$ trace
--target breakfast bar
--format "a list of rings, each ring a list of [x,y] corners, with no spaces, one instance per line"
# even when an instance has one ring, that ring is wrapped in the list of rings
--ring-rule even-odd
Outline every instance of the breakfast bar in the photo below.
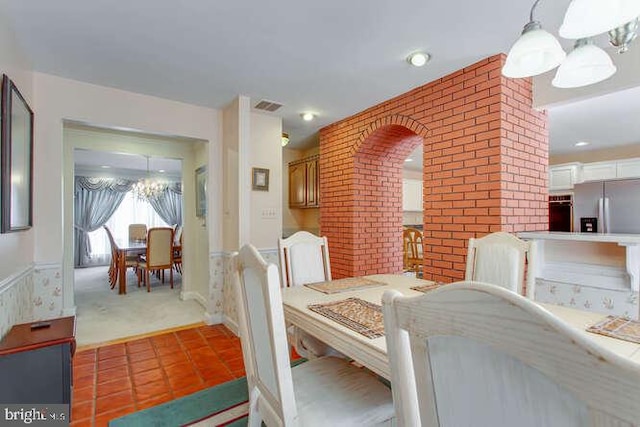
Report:
[[[638,293],[640,286],[640,234],[547,232],[523,232],[518,234],[519,238],[535,241],[535,247],[530,268],[534,268],[535,286],[533,294],[536,301],[569,306],[602,313],[627,316],[634,319],[639,317]]]

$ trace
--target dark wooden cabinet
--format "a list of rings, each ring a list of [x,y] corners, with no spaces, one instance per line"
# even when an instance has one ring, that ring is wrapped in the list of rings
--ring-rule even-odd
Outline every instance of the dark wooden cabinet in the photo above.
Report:
[[[72,370],[72,359],[75,348],[75,317],[69,317],[56,319],[48,320],[49,326],[37,329],[32,329],[32,323],[14,325],[0,343],[0,402],[18,404],[71,404]]]
[[[319,206],[319,156],[317,155],[311,157],[295,161],[289,163],[289,208],[311,208]]]

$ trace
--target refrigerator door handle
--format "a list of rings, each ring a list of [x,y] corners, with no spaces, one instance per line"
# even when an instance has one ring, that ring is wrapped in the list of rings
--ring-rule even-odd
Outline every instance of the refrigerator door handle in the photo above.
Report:
[[[608,233],[610,232],[610,200],[607,196],[604,199],[604,228],[603,232]]]
[[[598,223],[599,221],[598,232],[603,234],[605,226],[604,209],[604,199],[599,197],[598,202]]]

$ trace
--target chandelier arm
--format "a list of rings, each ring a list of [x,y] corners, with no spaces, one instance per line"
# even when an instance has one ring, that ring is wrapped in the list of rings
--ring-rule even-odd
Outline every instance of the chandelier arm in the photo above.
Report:
[[[536,0],[532,7],[530,11],[530,16],[529,20],[530,22],[534,22],[534,11],[537,7],[541,0]]]

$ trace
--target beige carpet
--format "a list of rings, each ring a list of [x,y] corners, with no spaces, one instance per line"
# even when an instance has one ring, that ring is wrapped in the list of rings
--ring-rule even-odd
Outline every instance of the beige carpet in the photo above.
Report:
[[[174,289],[170,288],[168,281],[168,271],[164,285],[156,278],[151,279],[152,289],[148,294],[145,288],[138,288],[136,276],[130,268],[128,271],[126,295],[118,295],[117,289],[111,290],[108,283],[107,267],[75,269],[75,298],[77,310],[76,317],[76,340],[78,346],[100,343],[132,336],[195,323],[203,322],[204,307],[194,300],[183,301],[179,299],[181,288],[181,275],[174,272]]]

